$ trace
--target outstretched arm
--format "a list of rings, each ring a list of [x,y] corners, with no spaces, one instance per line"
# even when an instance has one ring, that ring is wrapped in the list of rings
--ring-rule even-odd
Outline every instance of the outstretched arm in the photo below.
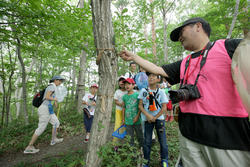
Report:
[[[164,77],[168,77],[168,76],[165,72],[162,67],[156,65],[148,61],[137,55],[132,53],[132,52],[125,50],[121,52],[119,53],[121,54],[119,54],[122,59],[126,61],[135,61],[136,63],[147,71],[155,74],[160,75]]]

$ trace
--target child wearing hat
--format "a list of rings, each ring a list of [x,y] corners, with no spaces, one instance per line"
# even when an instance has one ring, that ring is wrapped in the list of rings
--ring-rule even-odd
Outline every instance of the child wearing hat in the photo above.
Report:
[[[83,100],[82,104],[83,104],[83,115],[84,124],[86,132],[86,136],[84,141],[86,144],[89,140],[90,132],[94,116],[95,109],[96,105],[96,101],[97,97],[96,94],[98,89],[98,85],[94,83],[94,84],[91,85],[90,89],[90,93],[86,93],[82,100]]]
[[[117,89],[114,95],[114,100],[116,105],[115,118],[115,124],[114,131],[116,131],[122,124],[123,115],[122,114],[123,103],[122,99],[123,95],[127,94],[127,92],[125,88],[124,82],[122,82],[126,79],[125,78],[124,76],[120,76],[118,80],[119,88],[120,89]],[[114,142],[118,141],[118,138],[114,137],[113,140]]]
[[[124,104],[123,109],[123,122],[125,123],[126,127],[127,135],[131,137],[130,142],[131,145],[134,145],[134,134],[135,132],[140,147],[142,147],[143,142],[143,138],[141,126],[140,112],[138,106],[139,101],[138,98],[138,92],[133,90],[135,85],[135,81],[131,78],[127,78],[125,81],[124,79],[125,89],[129,92],[123,96],[122,99]]]

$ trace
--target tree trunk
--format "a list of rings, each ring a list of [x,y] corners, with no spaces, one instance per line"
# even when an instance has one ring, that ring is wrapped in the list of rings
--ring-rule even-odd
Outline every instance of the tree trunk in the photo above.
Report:
[[[21,103],[23,100],[22,98],[23,94],[23,86],[21,87],[19,87],[20,82],[22,82],[20,77],[18,77],[18,78],[15,83],[15,84],[17,88],[15,92],[15,98],[17,99],[16,106],[16,117],[18,118],[20,114],[21,106],[22,106]],[[30,73],[33,68],[34,65],[36,61],[36,58],[32,58],[32,61],[27,71],[27,73]],[[25,85],[29,78],[29,76],[27,76],[25,81]],[[42,70],[39,71],[42,72]],[[25,75],[26,77],[26,72]]]
[[[12,85],[12,78],[14,74],[16,63],[16,57],[13,63],[12,56],[12,55],[10,52],[9,42],[8,44],[9,59],[11,67],[11,72],[9,76],[8,81],[9,85],[8,86],[8,90],[6,100],[6,126],[8,126],[9,120],[10,117],[11,119],[10,108],[11,99]]]
[[[72,64],[73,62],[72,67],[73,65],[72,74],[72,86],[71,93],[71,97],[75,97],[74,96],[76,85],[76,80],[75,82],[76,78],[76,73],[75,66],[76,62],[75,57],[73,57],[73,61]]]
[[[80,68],[79,72],[78,85],[78,96],[77,109],[78,113],[81,113],[82,100],[83,96],[85,93],[85,81],[86,65],[86,53],[83,49],[81,52],[80,59]]]
[[[97,99],[97,105],[94,118],[93,125],[91,130],[90,141],[88,147],[88,151],[86,157],[86,167],[101,167],[101,159],[97,156],[97,152],[101,146],[106,143],[108,134],[111,117],[113,101],[113,98],[116,80],[117,74],[117,55],[114,49],[115,45],[114,37],[114,33],[112,23],[111,8],[111,0],[92,0],[92,15],[95,44],[97,50],[97,54],[101,57],[99,64],[99,87]]]
[[[23,108],[25,123],[28,124],[28,119],[27,104],[27,96],[26,81],[26,76],[25,65],[22,58],[21,53],[21,43],[18,37],[17,39],[17,53],[18,59],[21,65],[22,73],[22,91],[23,89],[22,93],[23,107]]]
[[[164,31],[163,29],[164,33],[164,63],[167,63],[168,59],[168,54],[167,39],[167,28],[166,17],[166,13],[163,13],[163,17]]]
[[[250,31],[249,22],[250,22],[250,17],[246,17],[248,18],[243,19],[243,23],[246,22],[244,23],[249,23],[247,24],[246,24],[245,28],[244,26],[243,29],[244,38],[247,38],[248,32]],[[247,1],[247,6],[245,12],[244,12],[247,16],[250,6],[250,0]]]
[[[87,56],[85,51],[83,50],[82,49],[80,56],[80,67],[78,79],[77,88],[77,109],[78,113],[81,113],[82,99],[85,93],[85,79],[86,67],[87,61],[86,61]],[[84,0],[80,0],[79,8],[84,8]],[[86,49],[87,47],[89,45],[86,45]]]
[[[2,73],[0,77],[1,77],[2,81],[2,90],[3,88],[2,103],[3,104],[2,107],[1,120],[1,124],[0,129],[2,128],[4,124],[4,120],[6,109],[6,104],[5,106],[6,102],[6,98],[5,85],[5,80],[6,76],[5,78],[4,67],[3,52],[2,43],[0,44],[1,50],[1,62],[2,66],[1,71]]]
[[[236,0],[235,10],[234,13],[232,22],[228,33],[227,38],[228,39],[231,37],[233,29],[234,28],[238,13],[238,11],[240,0]]]
[[[154,62],[157,63],[158,59],[157,58],[156,41],[156,38],[155,25],[154,13],[154,9],[153,0],[150,0],[151,6],[152,4],[151,13],[151,23],[152,37],[152,44],[153,42],[152,50],[154,58]]]
[[[147,28],[147,24],[145,22],[144,27],[144,31],[145,41],[148,42],[148,37]],[[145,57],[147,57],[148,51],[147,46],[145,49]]]

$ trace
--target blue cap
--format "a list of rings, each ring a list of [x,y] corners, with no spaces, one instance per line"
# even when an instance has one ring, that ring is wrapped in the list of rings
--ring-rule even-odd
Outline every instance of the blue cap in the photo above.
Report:
[[[63,80],[61,81],[66,80],[64,78],[58,75],[54,76],[51,80],[53,82],[55,80]]]

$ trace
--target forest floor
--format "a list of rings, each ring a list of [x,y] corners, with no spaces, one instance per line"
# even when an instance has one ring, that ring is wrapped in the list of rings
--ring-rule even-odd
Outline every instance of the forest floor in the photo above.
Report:
[[[73,152],[71,151],[76,151],[80,148],[85,151],[87,148],[87,143],[84,143],[84,133],[83,135],[67,137],[64,137],[64,141],[61,143],[51,146],[49,144],[50,140],[48,140],[48,143],[44,144],[38,144],[35,146],[41,150],[38,153],[34,154],[24,154],[23,151],[11,153],[7,153],[1,156],[0,157],[0,167],[12,167],[23,162],[26,163],[37,163],[37,162],[46,160],[47,158],[56,157],[57,157],[63,154]],[[114,127],[113,123],[110,129],[108,135],[108,140],[112,140],[113,125]]]

